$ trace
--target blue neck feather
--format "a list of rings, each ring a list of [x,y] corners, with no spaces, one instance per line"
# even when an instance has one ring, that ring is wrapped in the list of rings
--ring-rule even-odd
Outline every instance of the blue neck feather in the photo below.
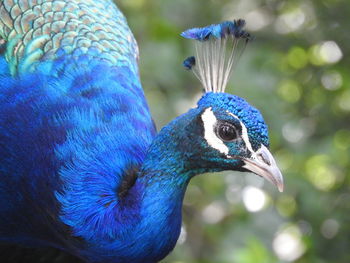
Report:
[[[114,213],[109,217],[118,216],[108,223],[111,228],[115,227],[117,239],[106,241],[106,252],[101,251],[101,238],[95,235],[96,239],[93,237],[89,245],[96,248],[89,251],[86,257],[93,259],[98,254],[100,258],[95,258],[96,262],[101,262],[102,257],[107,262],[109,257],[113,257],[113,255],[118,255],[118,262],[157,262],[167,255],[174,247],[180,233],[181,225],[181,212],[183,199],[188,182],[193,175],[193,172],[188,165],[181,149],[183,145],[187,145],[191,142],[184,140],[174,129],[174,124],[180,122],[185,126],[193,120],[193,117],[197,111],[190,111],[190,112],[178,118],[162,129],[160,133],[156,136],[149,149],[138,173],[138,176],[134,184],[123,197],[118,200],[118,213]]]
[[[48,62],[38,69],[45,73],[49,67],[55,70],[58,82],[54,86],[74,96],[82,96],[82,101],[73,100],[74,106],[68,105],[63,107],[65,114],[58,122],[63,122],[68,132],[67,140],[55,149],[57,158],[66,163],[59,171],[60,177],[63,182],[63,190],[57,190],[55,195],[61,207],[60,220],[71,228],[74,236],[83,238],[84,242],[69,243],[68,247],[83,258],[95,262],[157,262],[168,254],[175,246],[181,227],[181,212],[182,202],[187,184],[195,171],[191,170],[183,155],[183,147],[190,143],[183,139],[176,130],[175,124],[181,122],[180,127],[188,126],[198,112],[192,111],[180,117],[168,125],[155,137],[154,127],[149,115],[138,77],[125,66],[111,67],[96,59],[84,54],[76,57],[77,61],[70,59],[58,59],[53,66]],[[133,186],[122,195],[118,195],[118,187],[128,172],[137,174],[137,178]],[[80,65],[78,72],[75,66],[70,66],[66,61],[71,61]],[[60,66],[63,62],[64,74],[60,75]]]

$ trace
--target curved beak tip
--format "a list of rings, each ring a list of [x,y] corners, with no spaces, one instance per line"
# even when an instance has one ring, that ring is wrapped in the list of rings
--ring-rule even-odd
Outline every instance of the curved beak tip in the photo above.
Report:
[[[278,188],[279,192],[283,192],[284,190],[284,182],[282,174],[279,169],[274,162],[274,165],[268,169],[267,168],[267,173],[265,178],[268,179]]]
[[[281,194],[284,190],[284,183],[282,182],[280,182],[276,185],[280,193],[281,191]]]

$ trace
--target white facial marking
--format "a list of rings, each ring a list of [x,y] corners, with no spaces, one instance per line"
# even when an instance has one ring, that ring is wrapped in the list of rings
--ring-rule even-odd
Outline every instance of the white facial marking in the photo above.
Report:
[[[216,117],[212,111],[211,107],[205,110],[201,117],[204,125],[204,137],[209,145],[220,152],[226,155],[228,155],[229,151],[229,149],[223,142],[223,141],[218,138],[215,133],[215,125],[217,121]]]
[[[248,135],[247,129],[243,122],[234,114],[230,112],[227,111],[227,113],[235,118],[239,121],[242,128],[242,138],[245,143],[248,150],[253,153],[254,152],[251,145]]]

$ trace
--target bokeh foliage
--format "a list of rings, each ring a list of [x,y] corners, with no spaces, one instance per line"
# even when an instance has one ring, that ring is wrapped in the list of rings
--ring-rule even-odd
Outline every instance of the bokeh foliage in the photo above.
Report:
[[[350,263],[350,164],[350,78],[349,69],[350,35],[347,28],[350,23],[350,5],[348,0],[179,0],[116,0],[124,12],[139,43],[141,78],[153,116],[159,129],[176,116],[192,107],[201,94],[201,86],[193,75],[182,68],[181,64],[184,58],[193,54],[193,42],[180,38],[179,33],[190,27],[201,26],[229,19],[242,18],[247,19],[247,28],[256,38],[247,48],[229,84],[228,91],[244,98],[261,110],[269,126],[272,151],[277,159],[285,178],[285,192],[280,194],[273,187],[252,175],[228,173],[198,176],[192,180],[185,198],[184,210],[184,231],[174,252],[163,263],[236,262],[240,263],[309,262],[324,263],[329,262]]]

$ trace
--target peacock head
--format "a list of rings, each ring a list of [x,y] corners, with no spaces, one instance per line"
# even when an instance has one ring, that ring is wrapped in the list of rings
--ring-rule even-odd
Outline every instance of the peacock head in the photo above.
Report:
[[[207,172],[227,170],[245,171],[252,172],[268,180],[277,186],[279,190],[283,192],[283,178],[269,149],[268,130],[263,118],[259,111],[241,98],[224,92],[227,83],[232,72],[233,67],[242,53],[251,36],[243,28],[245,24],[243,20],[232,21],[228,21],[223,23],[202,28],[196,28],[188,30],[182,33],[183,37],[196,40],[196,56],[190,57],[184,61],[184,65],[188,70],[192,70],[203,86],[205,91],[196,108],[189,111],[185,119],[192,119],[187,126],[186,138],[182,138],[181,147],[187,148],[187,152],[192,152],[190,156],[189,169],[197,172]],[[194,149],[194,153],[189,148]]]

